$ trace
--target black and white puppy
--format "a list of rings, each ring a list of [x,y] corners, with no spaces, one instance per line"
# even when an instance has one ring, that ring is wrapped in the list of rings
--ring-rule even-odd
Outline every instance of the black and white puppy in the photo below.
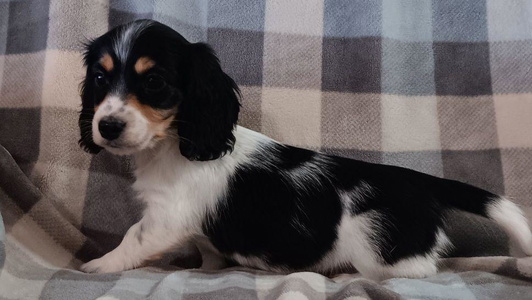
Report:
[[[403,168],[368,163],[324,154],[281,144],[261,134],[236,125],[239,108],[239,91],[234,81],[222,71],[218,60],[210,47],[202,43],[190,43],[169,27],[151,20],[140,20],[116,28],[89,43],[85,55],[87,71],[82,91],[82,110],[80,115],[81,147],[94,154],[103,149],[118,155],[134,155],[136,164],[134,189],[146,204],[142,219],[130,228],[120,245],[102,257],[84,264],[81,269],[86,272],[114,272],[135,268],[173,248],[195,243],[202,254],[204,269],[222,268],[226,258],[246,266],[269,270],[304,270],[324,272],[343,266],[353,266],[366,277],[377,279],[393,277],[422,277],[436,273],[439,256],[451,245],[443,230],[446,210],[459,209],[489,218],[499,224],[527,255],[532,255],[532,235],[522,211],[513,203],[502,197],[460,182],[442,179]]]

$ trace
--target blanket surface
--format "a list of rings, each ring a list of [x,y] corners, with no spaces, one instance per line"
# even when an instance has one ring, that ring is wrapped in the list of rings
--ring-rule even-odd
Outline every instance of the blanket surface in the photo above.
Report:
[[[224,70],[238,82],[244,96],[240,124],[289,144],[372,162],[404,166],[437,176],[456,179],[511,197],[530,214],[532,205],[532,8],[530,0],[400,0],[253,0],[181,0],[120,0],[1,0],[0,13],[0,299],[342,299],[530,299],[532,291],[532,258],[512,258],[513,249],[500,229],[487,220],[464,213],[452,213],[447,230],[454,245],[438,275],[424,279],[391,279],[380,283],[366,280],[353,271],[327,276],[311,273],[276,274],[236,267],[214,272],[199,271],[197,253],[173,253],[154,266],[119,273],[102,275],[85,274],[76,270],[81,263],[100,256],[117,246],[128,228],[138,220],[143,208],[131,190],[133,164],[129,157],[117,157],[104,152],[92,157],[78,148],[77,113],[80,109],[79,86],[84,74],[81,58],[82,43],[122,23],[141,18],[152,18],[171,26],[192,42],[208,41],[219,55]]]

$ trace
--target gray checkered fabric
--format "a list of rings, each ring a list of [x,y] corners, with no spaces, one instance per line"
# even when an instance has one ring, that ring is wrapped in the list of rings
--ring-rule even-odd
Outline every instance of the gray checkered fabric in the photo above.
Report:
[[[354,272],[325,276],[313,273],[277,274],[235,267],[215,272],[197,271],[197,256],[169,255],[168,262],[119,274],[93,275],[75,271],[82,262],[99,256],[117,246],[127,229],[139,218],[142,208],[130,190],[132,180],[130,159],[102,153],[92,157],[78,149],[77,111],[81,108],[78,87],[84,75],[81,59],[82,42],[105,33],[109,28],[139,18],[152,18],[171,26],[191,41],[208,41],[218,53],[224,69],[235,79],[243,91],[243,109],[240,124],[268,135],[282,142],[363,160],[407,167],[438,176],[460,180],[511,197],[531,214],[532,202],[532,4],[531,0],[253,0],[186,0],[82,1],[60,0],[0,0],[0,145],[0,299],[379,299],[530,299],[532,291],[532,258],[510,258],[506,236],[489,221],[467,214],[452,214],[448,230],[455,247],[438,275],[424,279],[392,279],[379,283],[366,280]]]

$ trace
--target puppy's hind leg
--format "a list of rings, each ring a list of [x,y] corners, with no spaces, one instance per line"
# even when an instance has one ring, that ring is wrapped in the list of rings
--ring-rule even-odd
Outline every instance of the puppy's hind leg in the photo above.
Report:
[[[433,246],[428,245],[426,253],[409,256],[400,259],[392,264],[385,263],[382,257],[383,250],[375,241],[375,236],[382,236],[387,233],[382,232],[375,235],[375,227],[370,226],[378,217],[375,214],[371,215],[363,215],[350,218],[344,218],[340,226],[339,231],[340,241],[337,245],[339,254],[343,257],[347,257],[354,267],[365,277],[378,281],[394,277],[423,278],[437,273],[437,265],[440,255],[446,251],[451,245],[445,233],[440,229],[434,233],[436,238]]]
[[[390,265],[380,261],[381,260],[368,258],[362,263],[356,260],[353,264],[363,276],[378,281],[396,277],[405,278],[424,278],[436,274],[438,270],[437,266],[439,259],[439,254],[436,252],[432,252],[422,255],[417,255],[401,259],[398,261]]]

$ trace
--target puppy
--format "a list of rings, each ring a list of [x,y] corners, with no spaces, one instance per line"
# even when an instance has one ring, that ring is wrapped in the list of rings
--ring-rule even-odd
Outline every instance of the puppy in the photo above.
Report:
[[[460,182],[442,179],[403,168],[369,163],[324,154],[281,144],[261,134],[236,125],[239,109],[239,91],[234,81],[222,71],[219,61],[210,47],[202,43],[190,43],[169,27],[151,20],[139,20],[116,28],[87,44],[84,58],[87,69],[82,91],[82,109],[79,120],[81,134],[80,145],[91,154],[104,149],[116,155],[134,155],[136,165],[134,189],[146,204],[142,219],[130,228],[119,246],[102,257],[81,265],[81,271],[97,273],[114,272],[135,268],[171,249],[193,243],[201,251],[205,270],[222,268],[227,259],[249,267],[278,271],[304,270],[326,272],[339,267],[353,266],[366,277],[378,280],[393,277],[422,277],[436,273],[438,259],[451,245],[443,230],[446,210],[459,209],[489,218],[499,224],[527,255],[532,255],[532,236],[525,217],[517,206],[505,198]]]

